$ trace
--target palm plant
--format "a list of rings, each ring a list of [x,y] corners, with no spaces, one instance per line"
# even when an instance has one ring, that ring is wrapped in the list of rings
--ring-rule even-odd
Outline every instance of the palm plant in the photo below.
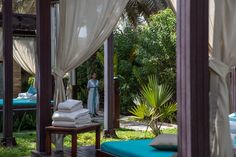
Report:
[[[131,24],[135,27],[139,24],[145,22],[143,21],[148,22],[148,17],[153,14],[158,12],[158,11],[166,9],[169,5],[168,1],[164,0],[129,0],[129,1],[125,9],[125,11],[123,17],[127,17],[127,18]]]
[[[152,129],[153,134],[158,135],[161,133],[161,127],[166,119],[169,119],[177,109],[176,107],[176,103],[170,101],[172,97],[173,93],[172,89],[165,85],[159,85],[155,76],[149,76],[148,79],[148,83],[147,85],[143,85],[139,96],[137,96],[134,100],[135,106],[128,111],[133,114],[135,120],[140,121],[146,123],[148,127]]]

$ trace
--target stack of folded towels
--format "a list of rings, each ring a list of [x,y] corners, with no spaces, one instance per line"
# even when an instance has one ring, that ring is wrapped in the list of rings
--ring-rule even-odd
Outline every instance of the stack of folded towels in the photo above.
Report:
[[[36,88],[32,87],[33,86],[30,86],[27,92],[23,93],[19,93],[17,99],[29,99],[36,100],[37,98],[37,92]]]
[[[87,109],[83,109],[82,101],[78,100],[69,99],[64,102],[58,104],[58,111],[54,112],[52,119],[53,119],[52,125],[54,126],[67,127],[77,127],[91,123],[91,118]]]

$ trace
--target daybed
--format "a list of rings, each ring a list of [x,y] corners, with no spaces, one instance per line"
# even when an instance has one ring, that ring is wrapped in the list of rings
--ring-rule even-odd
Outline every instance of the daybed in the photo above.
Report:
[[[13,104],[12,102],[13,107],[13,111],[25,111],[36,110],[36,106],[37,102],[36,100],[28,99],[13,99]],[[2,112],[3,108],[3,99],[0,99],[0,112]]]
[[[175,155],[177,153],[174,151],[161,151],[149,146],[149,143],[151,143],[152,139],[145,139],[143,140],[136,140],[120,141],[106,142],[101,145],[101,149],[99,150],[97,150],[96,155],[98,157],[171,157]]]

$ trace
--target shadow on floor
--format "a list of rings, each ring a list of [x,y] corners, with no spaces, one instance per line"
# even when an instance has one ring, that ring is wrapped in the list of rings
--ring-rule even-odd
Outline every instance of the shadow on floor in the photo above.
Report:
[[[96,153],[95,146],[86,146],[84,147],[78,147],[77,156],[78,157],[96,157]],[[63,153],[55,153],[53,150],[51,155],[39,155],[42,157],[71,157],[70,153],[70,149],[65,149]]]

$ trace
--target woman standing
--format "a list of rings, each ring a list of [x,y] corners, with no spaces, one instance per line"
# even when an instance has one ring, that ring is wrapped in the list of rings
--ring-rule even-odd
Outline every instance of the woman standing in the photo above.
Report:
[[[87,87],[89,91],[88,94],[88,102],[87,100],[88,105],[89,113],[94,117],[98,115],[97,113],[99,109],[99,95],[98,90],[99,82],[96,78],[96,73],[93,73],[91,78],[88,82]]]

